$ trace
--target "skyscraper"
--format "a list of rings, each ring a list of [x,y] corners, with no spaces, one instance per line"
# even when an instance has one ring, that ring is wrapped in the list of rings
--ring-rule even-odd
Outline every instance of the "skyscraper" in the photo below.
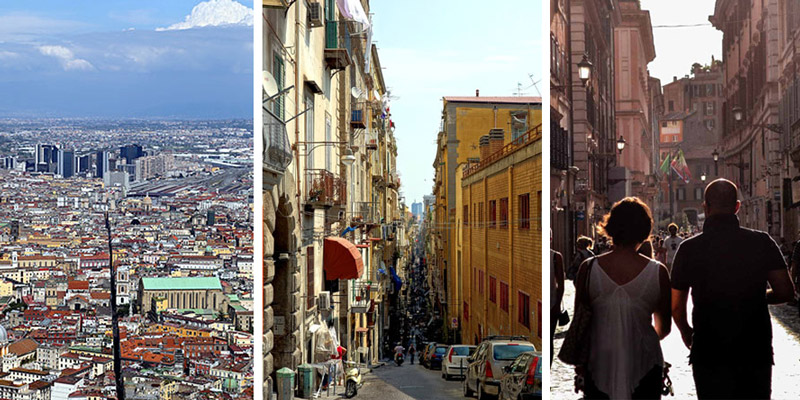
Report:
[[[109,153],[106,151],[98,151],[96,154],[96,177],[103,178],[105,177],[109,170]]]
[[[67,150],[59,149],[57,159],[57,168],[56,173],[60,175],[65,178],[73,176],[75,172],[75,158],[73,150]]]
[[[132,144],[120,147],[120,158],[124,158],[126,160],[126,164],[132,164],[134,160],[143,156],[144,156],[143,149],[141,145]]]

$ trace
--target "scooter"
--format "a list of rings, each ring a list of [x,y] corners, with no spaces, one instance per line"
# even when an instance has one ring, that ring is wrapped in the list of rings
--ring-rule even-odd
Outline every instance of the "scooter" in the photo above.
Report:
[[[396,353],[395,358],[394,360],[397,366],[401,366],[404,360],[404,357],[402,353]]]
[[[345,395],[344,393],[345,398],[351,398],[357,395],[358,389],[363,385],[362,378],[360,371],[356,362],[350,361],[345,361]]]

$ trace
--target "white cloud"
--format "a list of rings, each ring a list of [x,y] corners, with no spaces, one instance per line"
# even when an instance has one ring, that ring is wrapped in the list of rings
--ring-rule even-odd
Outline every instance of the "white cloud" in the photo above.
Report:
[[[184,21],[169,26],[169,27],[155,29],[159,31],[168,30],[182,30],[202,27],[232,25],[243,25],[252,26],[254,17],[253,10],[233,0],[210,0],[197,4],[192,10],[191,14],[187,16]]]
[[[72,51],[66,47],[54,45],[46,45],[44,46],[39,46],[38,49],[41,54],[57,58],[60,62],[64,70],[81,70],[85,71],[90,70],[94,70],[94,65],[83,59],[76,58]]]

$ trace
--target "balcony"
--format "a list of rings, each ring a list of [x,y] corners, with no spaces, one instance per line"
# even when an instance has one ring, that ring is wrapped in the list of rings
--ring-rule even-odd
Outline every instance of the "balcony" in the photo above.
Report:
[[[350,311],[353,313],[365,313],[369,310],[371,303],[371,291],[374,289],[371,287],[377,285],[362,281],[353,281],[351,286],[352,286],[350,293]]]
[[[342,30],[342,39],[340,40],[338,33],[339,24],[337,21],[327,20],[325,25],[326,33],[326,46],[324,52],[324,57],[325,61],[331,69],[336,70],[344,69],[352,63],[351,56],[350,34],[346,24],[341,24]]]
[[[355,202],[351,222],[360,224],[375,225],[380,223],[380,217],[378,210],[377,203],[373,202]]]
[[[400,185],[400,179],[396,172],[390,172],[387,177],[387,187],[393,189],[399,189]]]
[[[327,208],[344,205],[346,201],[346,185],[345,181],[330,171],[319,169],[314,170],[306,170],[306,193],[305,204],[313,208]]]

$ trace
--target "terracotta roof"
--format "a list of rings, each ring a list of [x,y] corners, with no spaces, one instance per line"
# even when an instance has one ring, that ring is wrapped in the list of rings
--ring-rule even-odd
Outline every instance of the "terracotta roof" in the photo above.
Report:
[[[88,290],[89,288],[89,282],[87,281],[81,281],[73,280],[68,282],[68,290]]]
[[[36,350],[38,346],[37,342],[31,339],[23,339],[19,341],[12,344],[8,347],[8,352],[15,354],[19,356],[30,353]]]

